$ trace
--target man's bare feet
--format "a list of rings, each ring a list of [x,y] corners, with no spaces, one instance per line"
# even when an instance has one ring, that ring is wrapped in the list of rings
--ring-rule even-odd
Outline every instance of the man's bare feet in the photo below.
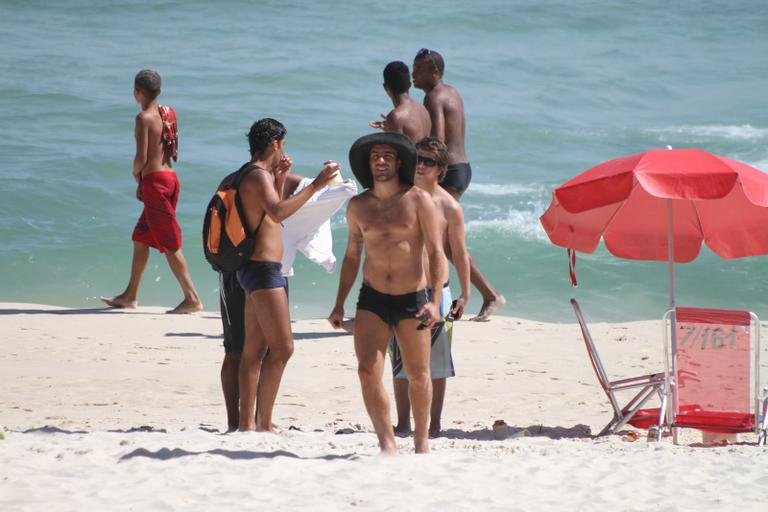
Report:
[[[437,423],[433,423],[430,425],[429,432],[429,438],[437,438],[441,436],[441,426],[439,422]]]
[[[119,309],[135,309],[137,306],[137,300],[130,300],[126,298],[125,298],[123,294],[113,297],[107,297],[101,296],[99,297],[102,302],[111,307]]]
[[[482,306],[478,315],[470,319],[470,321],[483,322],[490,321],[490,317],[498,311],[502,306],[506,304],[506,300],[503,295],[498,295],[498,297],[494,299],[490,300],[485,300]]]
[[[260,426],[252,426],[250,425],[246,427],[241,427],[234,429],[240,432],[253,432],[266,433],[279,434],[275,428],[274,423],[271,429],[266,429]]]
[[[428,438],[418,439],[414,438],[415,453],[420,454],[425,454],[429,452]]]
[[[398,454],[398,450],[397,446],[394,442],[394,441],[390,444],[391,443],[380,444],[381,454],[390,456],[392,455],[396,455]]]
[[[198,301],[192,301],[186,299],[175,308],[166,312],[168,314],[190,314],[204,310],[202,304]]]

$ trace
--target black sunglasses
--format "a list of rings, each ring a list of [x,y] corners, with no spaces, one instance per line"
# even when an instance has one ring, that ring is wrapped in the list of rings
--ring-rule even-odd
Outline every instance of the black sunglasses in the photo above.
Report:
[[[417,166],[419,162],[420,163],[421,163],[428,167],[434,167],[440,164],[433,158],[428,157],[420,156],[421,155],[417,156]]]
[[[421,58],[427,56],[429,56],[431,52],[430,50],[426,48],[421,48],[416,55],[417,58]]]

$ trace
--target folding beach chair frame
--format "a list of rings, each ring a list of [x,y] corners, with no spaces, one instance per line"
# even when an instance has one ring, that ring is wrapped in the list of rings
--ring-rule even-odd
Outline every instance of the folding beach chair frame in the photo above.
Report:
[[[674,445],[678,443],[678,428],[675,424],[674,410],[677,403],[677,396],[674,391],[675,387],[675,350],[673,346],[676,342],[676,312],[678,307],[667,309],[662,320],[665,361],[665,372],[664,401],[667,407],[663,428],[658,428],[657,440],[661,440],[663,429],[671,430]],[[751,331],[754,340],[752,348],[754,352],[754,411],[755,417],[753,430],[758,436],[758,446],[765,446],[768,435],[768,387],[764,387],[760,394],[760,321],[756,314],[750,311]]]
[[[612,434],[623,428],[650,399],[656,394],[661,401],[657,425],[662,425],[664,421],[664,413],[666,409],[665,380],[665,373],[656,373],[611,381],[602,363],[580,307],[575,298],[571,298],[571,302],[578,321],[592,366],[603,390],[607,396],[614,411],[614,417],[600,432],[598,436]],[[641,389],[625,406],[621,407],[616,396],[617,391],[637,389]]]

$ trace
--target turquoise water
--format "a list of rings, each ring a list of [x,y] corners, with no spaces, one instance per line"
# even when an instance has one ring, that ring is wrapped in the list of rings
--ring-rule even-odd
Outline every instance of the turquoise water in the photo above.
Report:
[[[326,158],[345,162],[350,143],[368,131],[367,122],[391,108],[381,86],[381,71],[389,60],[410,61],[421,46],[441,51],[446,61],[445,81],[462,92],[468,119],[467,147],[475,176],[464,198],[470,251],[510,304],[504,313],[541,320],[571,321],[568,297],[577,295],[594,320],[659,318],[667,302],[666,264],[617,260],[602,249],[578,259],[579,289],[570,289],[564,250],[550,245],[538,222],[554,187],[598,162],[655,147],[700,147],[768,170],[768,77],[764,71],[768,48],[768,15],[763,2],[526,2],[496,1],[422,3],[395,1],[386,2],[135,2],[3,2],[0,7],[0,228],[0,301],[35,302],[77,307],[99,306],[98,295],[120,293],[127,282],[131,253],[130,235],[142,206],[132,198],[133,119],[138,111],[131,92],[134,73],[145,66],[159,70],[164,77],[163,101],[177,108],[181,131],[179,174],[182,184],[179,216],[192,276],[208,310],[217,308],[217,282],[201,255],[200,224],[205,205],[220,178],[247,159],[246,130],[255,119],[272,115],[288,126],[288,149],[300,174],[314,174]],[[678,266],[678,302],[685,304],[751,308],[768,319],[768,266],[764,258],[724,261],[705,249],[694,263]],[[291,284],[292,314],[298,318],[325,316],[333,303],[338,279],[299,257]],[[153,253],[141,290],[141,304],[174,306],[180,299],[180,291],[163,257]],[[335,251],[340,258],[347,234],[341,214],[334,219]],[[471,311],[479,307],[479,294],[475,294]],[[354,291],[346,309],[353,310]]]

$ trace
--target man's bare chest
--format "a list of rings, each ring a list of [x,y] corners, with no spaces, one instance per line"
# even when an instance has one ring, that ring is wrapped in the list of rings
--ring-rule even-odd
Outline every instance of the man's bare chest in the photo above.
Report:
[[[371,205],[359,219],[359,223],[365,239],[396,239],[409,238],[418,234],[419,229],[418,218],[415,208],[399,203]]]

